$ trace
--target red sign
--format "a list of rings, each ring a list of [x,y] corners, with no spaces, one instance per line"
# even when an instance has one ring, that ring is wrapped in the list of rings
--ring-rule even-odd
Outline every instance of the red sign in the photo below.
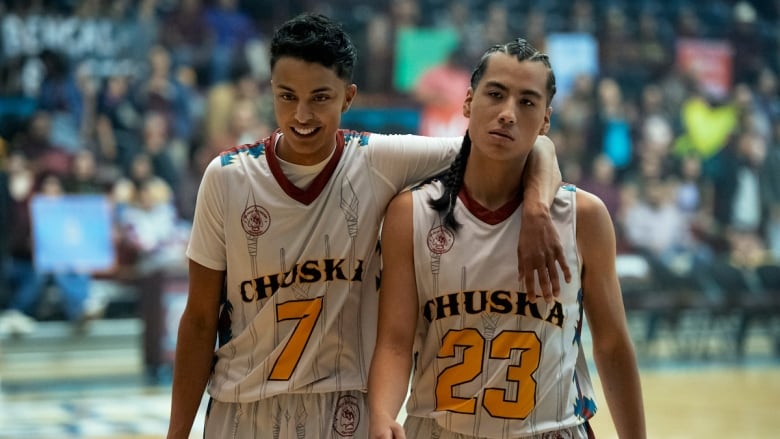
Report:
[[[676,60],[681,72],[688,74],[697,82],[703,92],[714,98],[727,98],[732,85],[733,75],[733,50],[728,41],[695,39],[678,39],[677,44],[677,53]]]

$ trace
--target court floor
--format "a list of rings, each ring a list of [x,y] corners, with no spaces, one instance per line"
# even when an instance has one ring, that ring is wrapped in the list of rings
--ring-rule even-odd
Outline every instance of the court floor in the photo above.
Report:
[[[170,407],[170,388],[168,384],[153,386],[145,385],[140,375],[139,348],[132,342],[135,338],[115,336],[108,340],[91,342],[89,338],[46,344],[43,338],[34,343],[26,343],[24,352],[11,341],[0,339],[0,439],[40,439],[81,438],[148,439],[165,437]],[[711,358],[679,359],[663,354],[669,347],[655,346],[651,357],[640,356],[641,374],[649,437],[661,439],[736,438],[766,439],[779,437],[780,423],[780,358],[768,351],[766,340],[755,339],[751,341],[746,358],[736,359],[725,356]],[[599,394],[599,410],[592,422],[599,439],[617,439],[603,395]],[[191,438],[200,438],[203,413],[201,409]],[[68,356],[80,348],[81,363]],[[52,352],[35,353],[35,346],[45,346]],[[55,345],[63,346],[61,352],[53,352]],[[118,332],[117,322],[108,322]],[[46,374],[46,379],[36,378],[36,374]],[[130,324],[128,333],[138,330]],[[594,372],[598,391],[599,383]],[[95,350],[89,350],[90,342]]]

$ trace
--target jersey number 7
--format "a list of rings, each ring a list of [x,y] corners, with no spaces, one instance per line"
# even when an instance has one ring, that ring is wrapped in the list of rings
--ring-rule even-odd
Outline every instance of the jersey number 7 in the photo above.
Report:
[[[319,297],[311,299],[285,302],[277,305],[277,322],[289,320],[299,320],[288,341],[275,363],[269,376],[269,380],[289,380],[292,375],[309,340],[322,309],[323,297]]]

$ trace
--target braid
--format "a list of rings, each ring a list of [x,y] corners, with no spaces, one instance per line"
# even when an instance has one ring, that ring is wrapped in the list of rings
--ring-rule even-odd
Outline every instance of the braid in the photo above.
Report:
[[[454,231],[457,231],[460,225],[454,216],[454,209],[457,197],[463,184],[466,165],[471,148],[471,140],[468,131],[466,131],[460,151],[452,163],[444,178],[444,192],[438,199],[429,199],[429,206],[440,213],[445,212],[444,225]]]

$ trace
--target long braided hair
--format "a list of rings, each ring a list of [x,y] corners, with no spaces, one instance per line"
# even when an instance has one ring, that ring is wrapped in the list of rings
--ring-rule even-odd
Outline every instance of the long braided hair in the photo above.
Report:
[[[454,216],[454,209],[457,197],[463,185],[466,166],[471,150],[471,141],[468,129],[464,136],[460,151],[451,164],[449,169],[440,178],[444,185],[444,193],[438,198],[429,200],[429,206],[438,212],[444,214],[444,225],[456,233],[461,225]],[[515,56],[518,61],[527,61],[541,62],[548,68],[547,95],[547,105],[550,104],[556,91],[555,77],[549,59],[548,55],[540,52],[532,46],[523,38],[519,38],[511,42],[493,46],[484,53],[471,75],[470,86],[472,90],[476,89],[486,70],[488,58],[495,53],[499,52]]]

